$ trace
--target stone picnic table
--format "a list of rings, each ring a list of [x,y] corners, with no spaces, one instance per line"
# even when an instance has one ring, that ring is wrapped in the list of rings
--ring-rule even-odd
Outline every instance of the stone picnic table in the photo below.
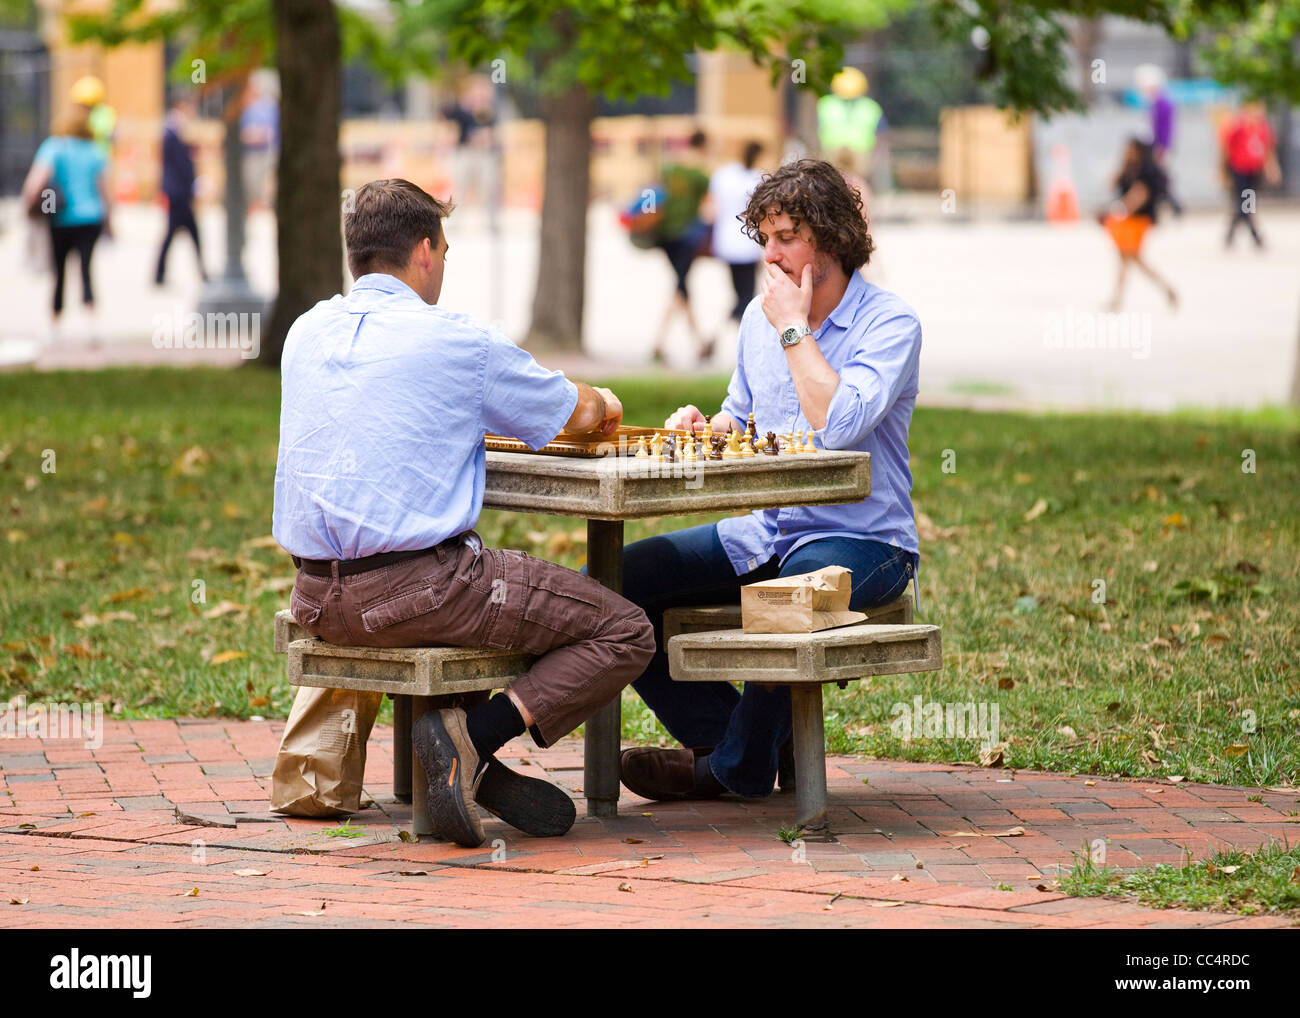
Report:
[[[622,592],[624,525],[626,520],[819,504],[846,504],[860,501],[870,494],[870,454],[861,452],[819,450],[815,453],[781,456],[758,455],[740,459],[664,462],[613,455],[597,458],[575,458],[541,454],[488,451],[483,508],[579,517],[587,519],[587,573],[615,592]],[[620,784],[621,705],[617,697],[585,724],[584,787],[589,816],[616,816]]]

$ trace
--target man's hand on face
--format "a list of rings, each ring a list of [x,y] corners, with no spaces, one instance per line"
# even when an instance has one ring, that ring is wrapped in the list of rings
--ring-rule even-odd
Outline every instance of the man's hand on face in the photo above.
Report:
[[[605,435],[612,435],[620,425],[623,417],[623,408],[621,402],[615,394],[607,388],[595,387],[595,391],[605,400],[605,412],[604,419],[597,428]]]
[[[780,268],[770,261],[765,266],[766,274],[766,291],[762,300],[762,309],[769,323],[779,332],[793,325],[806,324],[810,315],[813,293],[813,268],[811,262],[804,264],[801,281],[797,286]]]

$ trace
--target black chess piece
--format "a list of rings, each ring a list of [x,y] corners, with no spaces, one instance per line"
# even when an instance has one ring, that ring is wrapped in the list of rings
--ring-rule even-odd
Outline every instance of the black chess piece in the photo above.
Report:
[[[766,433],[767,445],[764,451],[764,455],[775,456],[778,452],[778,439],[774,432],[770,431]]]
[[[676,435],[668,435],[665,440],[664,457],[667,462],[676,462],[677,440]]]

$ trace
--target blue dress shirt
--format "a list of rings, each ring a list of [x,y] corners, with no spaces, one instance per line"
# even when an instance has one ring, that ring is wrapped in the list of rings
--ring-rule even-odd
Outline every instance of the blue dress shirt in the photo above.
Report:
[[[718,524],[718,534],[737,575],[747,573],[776,555],[783,561],[793,550],[814,539],[832,536],[867,538],[915,553],[919,551],[910,495],[912,483],[906,439],[917,392],[921,329],[916,313],[898,297],[867,282],[854,272],[842,299],[816,332],[801,342],[814,341],[841,381],[830,401],[825,428],[818,432],[819,445],[828,450],[857,450],[871,453],[871,494],[859,504],[757,510],[746,516],[725,519]],[[780,336],[763,314],[758,296],[748,306],[741,320],[737,366],[721,409],[743,425],[752,411],[758,435],[812,429],[801,409]]]
[[[558,435],[577,405],[578,389],[560,371],[547,371],[501,333],[467,316],[425,303],[409,286],[389,274],[371,273],[357,279],[350,293],[320,302],[296,321],[287,335],[282,361],[282,405],[272,533],[285,550],[301,558],[350,560],[386,552],[424,549],[473,527],[481,513],[485,481],[485,432],[510,435],[538,449]]]

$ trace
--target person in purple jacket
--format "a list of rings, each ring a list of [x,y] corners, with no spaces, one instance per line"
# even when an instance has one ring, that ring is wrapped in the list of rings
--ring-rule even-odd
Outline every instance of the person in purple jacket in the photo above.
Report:
[[[156,285],[163,285],[167,255],[174,235],[180,230],[188,231],[193,241],[201,277],[205,283],[208,277],[203,266],[200,241],[193,205],[193,198],[196,175],[193,158],[182,134],[192,112],[193,102],[187,98],[174,102],[166,117],[162,149],[162,171],[161,190],[167,201],[168,219],[167,231],[159,252],[155,276]]]
[[[1166,184],[1164,199],[1177,217],[1182,215],[1182,205],[1174,196],[1170,180],[1169,154],[1172,146],[1176,116],[1176,108],[1168,93],[1164,71],[1154,64],[1142,64],[1134,72],[1138,92],[1149,105],[1151,116],[1151,134],[1152,154],[1156,164],[1165,176]]]

